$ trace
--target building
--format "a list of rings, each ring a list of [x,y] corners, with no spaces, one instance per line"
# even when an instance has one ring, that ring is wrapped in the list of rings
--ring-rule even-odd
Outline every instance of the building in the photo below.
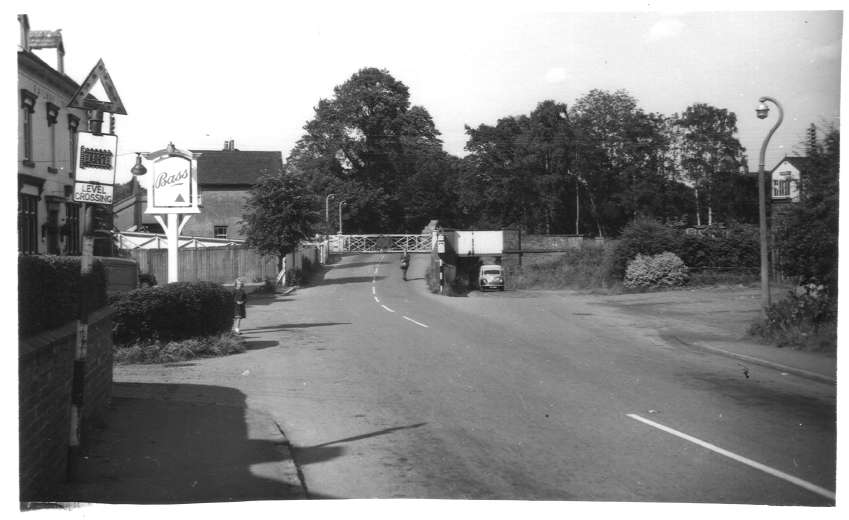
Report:
[[[258,181],[262,175],[282,171],[282,154],[278,151],[242,151],[235,148],[234,141],[228,140],[222,150],[190,150],[200,155],[197,161],[197,176],[201,213],[192,215],[181,232],[182,237],[205,237],[225,240],[242,240],[246,236],[241,232],[242,218],[250,190]],[[163,233],[152,215],[146,215],[147,193],[133,179],[123,198],[116,197],[114,208],[114,223],[119,231],[145,231],[153,233]]]
[[[771,198],[773,204],[780,204],[800,201],[800,196],[803,176],[809,168],[810,164],[810,158],[799,156],[787,156],[770,172],[771,188]]]
[[[19,15],[20,41],[17,60],[18,64],[18,251],[25,254],[79,254],[81,241],[80,220],[80,205],[73,202],[73,197],[76,133],[87,119],[85,111],[66,107],[80,86],[63,72],[64,49],[61,31],[31,31],[27,15]],[[57,65],[55,69],[32,51],[44,48],[56,48]]]

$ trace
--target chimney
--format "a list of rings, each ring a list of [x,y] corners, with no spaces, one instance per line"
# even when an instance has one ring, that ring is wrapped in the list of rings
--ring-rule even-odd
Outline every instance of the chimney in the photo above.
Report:
[[[29,34],[30,28],[29,24],[28,15],[24,14],[18,15],[18,20],[20,24],[20,34],[21,40],[20,44],[21,50],[29,51]]]
[[[228,151],[229,149],[229,142],[230,141],[226,140],[224,142],[223,149],[221,150],[225,151]]]
[[[229,143],[229,149],[230,151],[234,151],[235,149],[234,140],[230,140]]]

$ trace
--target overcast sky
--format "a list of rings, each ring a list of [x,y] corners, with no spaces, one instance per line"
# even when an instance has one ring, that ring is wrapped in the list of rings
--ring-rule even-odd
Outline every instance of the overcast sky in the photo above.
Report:
[[[296,8],[248,1],[167,3],[158,0],[120,4],[91,2],[26,2],[17,9],[28,14],[32,30],[63,29],[66,74],[81,83],[98,59],[102,57],[129,114],[118,117],[119,153],[124,154],[118,180],[127,180],[133,151],[153,151],[172,141],[182,149],[219,149],[228,138],[243,150],[281,150],[286,157],[319,99],[332,96],[332,89],[363,67],[384,68],[409,87],[413,104],[423,105],[432,115],[448,152],[464,156],[465,125],[494,124],[500,117],[530,113],[539,101],[551,99],[569,104],[592,89],[627,90],[645,111],[671,114],[699,101],[736,112],[740,137],[755,171],[761,142],[777,116],[775,109],[766,121],[756,119],[754,109],[763,94],[777,98],[785,106],[785,121],[772,139],[767,157],[767,168],[798,146],[809,123],[839,122],[842,33],[842,13],[835,11],[762,11],[668,12],[628,10],[626,4],[593,3],[604,12],[569,12],[533,3],[519,11],[504,4],[489,8],[484,3],[421,3],[421,9],[399,8],[399,3],[309,3]],[[798,2],[795,7],[836,8],[835,2]],[[739,8],[756,9],[764,3],[733,2]],[[49,63],[56,63],[53,51],[39,51]],[[635,10],[648,4],[633,3]]]

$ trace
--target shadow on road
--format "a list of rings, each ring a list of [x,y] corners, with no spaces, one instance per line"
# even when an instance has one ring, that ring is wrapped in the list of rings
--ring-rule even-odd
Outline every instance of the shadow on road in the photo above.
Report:
[[[371,276],[354,276],[352,277],[328,278],[324,278],[320,281],[315,281],[314,284],[317,285],[348,284],[357,283],[369,283],[375,280],[381,280],[387,278],[384,276],[379,276],[375,277]]]
[[[93,431],[84,448],[75,480],[66,487],[58,501],[121,504],[163,504],[306,498],[297,478],[290,475],[294,466],[280,464],[290,458],[282,445],[285,440],[276,428],[272,418],[262,412],[247,408],[244,393],[232,388],[203,385],[115,383],[112,403],[104,427]]]
[[[350,322],[318,322],[314,323],[283,323],[276,325],[246,329],[242,329],[242,333],[245,334],[261,332],[276,332],[290,329],[318,327],[340,325],[350,325]]]
[[[384,261],[373,261],[371,262],[355,262],[339,264],[334,264],[331,270],[335,270],[347,268],[368,266],[379,265],[383,265],[388,264],[394,262]]]
[[[341,446],[333,446],[335,445],[369,438],[387,434],[403,430],[417,428],[426,425],[426,421],[410,425],[388,428],[368,433],[335,440],[316,445],[298,448],[293,446],[293,455],[299,465],[303,465],[326,461],[341,456],[345,453],[346,448]]]
[[[245,342],[245,348],[250,351],[271,348],[279,345],[279,341],[250,340]]]

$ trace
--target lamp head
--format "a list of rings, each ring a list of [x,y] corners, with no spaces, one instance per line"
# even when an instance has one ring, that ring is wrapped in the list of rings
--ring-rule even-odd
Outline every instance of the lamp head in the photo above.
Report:
[[[764,119],[768,116],[769,108],[765,103],[761,102],[756,109],[757,117],[760,119]]]
[[[147,170],[142,163],[141,154],[137,152],[136,163],[132,168],[131,173],[135,176],[141,176],[146,174]]]

